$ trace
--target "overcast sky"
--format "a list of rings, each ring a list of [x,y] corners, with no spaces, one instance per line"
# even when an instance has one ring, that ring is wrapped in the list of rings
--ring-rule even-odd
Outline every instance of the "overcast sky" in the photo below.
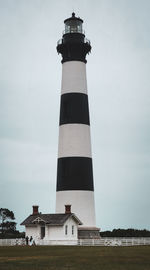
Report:
[[[49,0],[0,0],[0,136],[0,206],[14,211],[18,225],[31,213],[33,204],[38,204],[43,213],[53,213],[55,209],[55,198],[56,176],[58,141],[58,129],[61,77],[61,56],[56,53],[56,43],[61,38],[64,27],[63,21],[70,16],[73,11],[84,20],[84,28],[86,32],[86,37],[91,40],[92,52],[87,58],[87,75],[90,111],[93,161],[94,171],[96,214],[97,226],[104,230],[116,228],[127,228],[150,229],[150,22],[149,18],[150,10],[150,0],[144,0]]]

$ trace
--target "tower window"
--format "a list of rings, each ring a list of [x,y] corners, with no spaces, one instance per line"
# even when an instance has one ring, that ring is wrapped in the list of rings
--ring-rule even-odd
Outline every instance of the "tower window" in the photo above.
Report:
[[[65,235],[69,234],[68,233],[68,225],[65,225]]]
[[[74,235],[74,225],[72,225],[72,235]]]

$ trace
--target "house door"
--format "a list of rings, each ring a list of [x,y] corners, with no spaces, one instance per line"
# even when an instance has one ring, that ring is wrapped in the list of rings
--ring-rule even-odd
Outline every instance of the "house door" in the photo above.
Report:
[[[45,236],[45,226],[42,226],[41,229],[41,238],[42,240]]]

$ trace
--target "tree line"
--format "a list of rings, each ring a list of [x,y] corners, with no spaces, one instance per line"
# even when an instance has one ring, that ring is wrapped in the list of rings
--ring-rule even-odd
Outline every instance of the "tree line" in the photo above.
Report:
[[[122,229],[118,228],[120,229],[114,229],[111,231],[104,231],[100,232],[100,236],[103,237],[150,237],[150,231],[145,229],[142,230],[130,228],[128,229]]]

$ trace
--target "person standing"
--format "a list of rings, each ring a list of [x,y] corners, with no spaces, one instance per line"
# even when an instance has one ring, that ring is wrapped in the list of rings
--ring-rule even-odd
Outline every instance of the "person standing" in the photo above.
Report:
[[[28,245],[32,246],[33,244],[33,237],[31,235],[30,240],[30,244]]]
[[[26,241],[26,245],[30,244],[29,243],[29,237],[27,235],[25,239]]]

